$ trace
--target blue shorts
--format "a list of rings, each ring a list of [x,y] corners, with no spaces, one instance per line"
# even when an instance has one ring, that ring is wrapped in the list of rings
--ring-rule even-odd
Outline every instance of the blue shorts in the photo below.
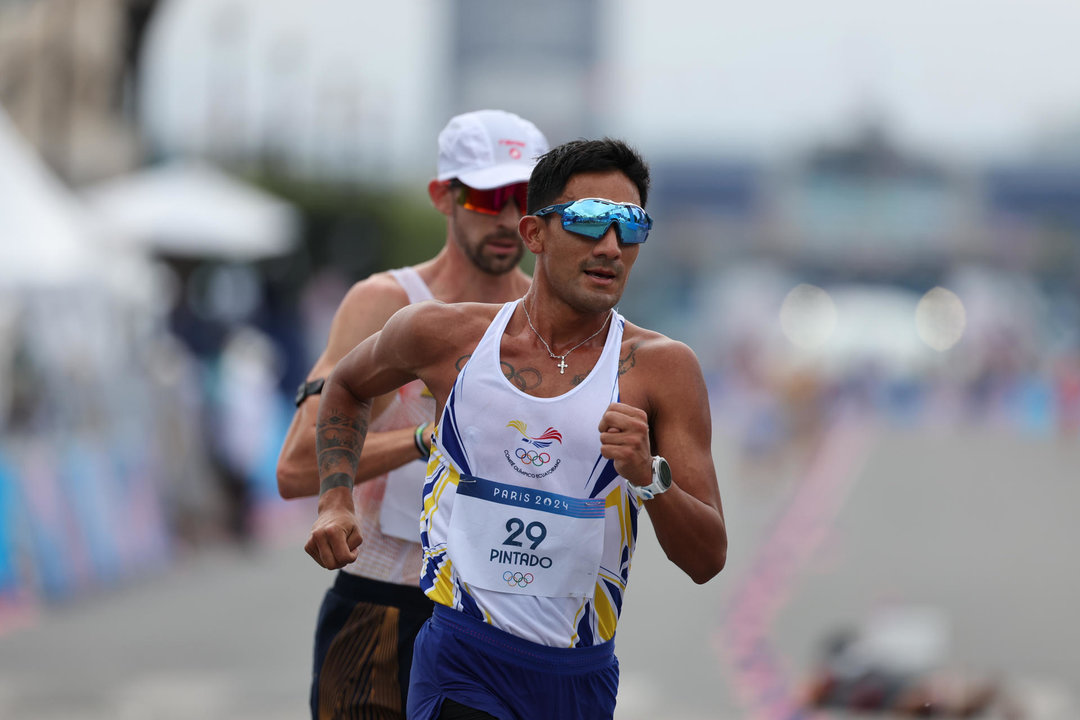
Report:
[[[558,718],[562,720],[609,720],[614,714],[619,674],[613,641],[589,648],[552,648],[524,640],[437,603],[432,618],[426,622],[417,637],[414,650],[407,710],[408,720],[435,720],[445,699],[451,699],[468,707],[486,712],[502,720],[524,720],[538,718]]]

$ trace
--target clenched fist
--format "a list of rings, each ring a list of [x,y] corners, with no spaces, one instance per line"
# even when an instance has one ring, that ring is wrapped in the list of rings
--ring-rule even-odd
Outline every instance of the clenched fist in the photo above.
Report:
[[[362,540],[355,513],[352,509],[338,508],[331,508],[320,511],[304,549],[319,565],[332,570],[341,568],[355,560],[357,556],[356,548],[361,544]]]
[[[652,455],[649,434],[648,420],[645,411],[625,403],[613,402],[608,407],[601,419],[598,428],[601,434],[601,454],[606,458],[611,459],[617,473],[635,485],[647,485],[651,482],[652,472]]]

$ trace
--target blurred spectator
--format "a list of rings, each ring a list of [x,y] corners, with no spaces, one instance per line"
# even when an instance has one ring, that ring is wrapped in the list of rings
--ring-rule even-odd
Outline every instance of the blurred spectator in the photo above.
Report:
[[[276,456],[282,423],[282,402],[277,390],[280,373],[280,362],[276,348],[266,335],[254,327],[240,324],[227,334],[221,354],[205,369],[207,400],[206,439],[212,464],[218,475],[226,504],[226,528],[234,539],[244,542],[252,538],[255,506],[259,500],[276,496],[272,461]]]

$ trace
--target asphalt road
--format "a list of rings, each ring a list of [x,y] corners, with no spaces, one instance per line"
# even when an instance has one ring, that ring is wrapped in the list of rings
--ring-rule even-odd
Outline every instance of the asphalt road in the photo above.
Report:
[[[835,628],[860,623],[886,607],[932,608],[948,631],[943,663],[949,669],[994,674],[1025,704],[1028,720],[1074,720],[1080,716],[1080,622],[1080,567],[1075,558],[1080,532],[1073,518],[1080,505],[1080,444],[990,431],[884,431],[856,422],[830,432],[819,446],[754,468],[741,464],[721,437],[715,446],[730,535],[729,563],[722,575],[704,586],[695,585],[664,559],[647,522],[643,523],[616,647],[623,670],[617,719],[721,720],[790,718],[823,637]],[[0,717],[6,720],[291,719],[306,717],[311,634],[317,605],[332,576],[313,564],[300,548],[307,529],[299,524],[283,527],[252,549],[218,547],[202,551],[166,570],[63,606],[43,608],[20,626],[0,633]]]

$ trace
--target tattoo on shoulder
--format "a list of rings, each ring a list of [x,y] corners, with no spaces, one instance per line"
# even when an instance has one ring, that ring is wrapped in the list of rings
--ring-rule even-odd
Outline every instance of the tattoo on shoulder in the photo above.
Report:
[[[471,356],[471,352],[470,354],[466,354],[459,357],[455,363],[455,369],[460,372],[468,360]]]
[[[619,375],[623,375],[636,365],[636,351],[640,344],[635,342],[630,348],[626,355],[620,359],[619,370]]]
[[[540,385],[542,381],[542,374],[538,369],[532,368],[515,368],[509,363],[502,361],[501,363],[502,370],[506,378],[522,390],[528,391]]]

